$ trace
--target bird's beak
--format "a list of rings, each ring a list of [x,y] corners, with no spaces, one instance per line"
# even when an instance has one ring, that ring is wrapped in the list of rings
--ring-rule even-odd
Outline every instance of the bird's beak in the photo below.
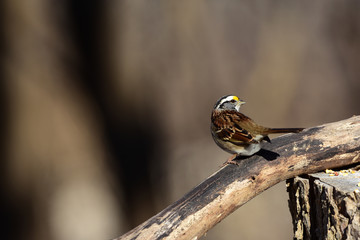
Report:
[[[240,106],[246,103],[245,101],[241,100],[239,100],[238,103]]]
[[[239,100],[236,102],[236,106],[235,107],[238,112],[239,110],[241,105],[245,104],[245,102],[241,100]]]

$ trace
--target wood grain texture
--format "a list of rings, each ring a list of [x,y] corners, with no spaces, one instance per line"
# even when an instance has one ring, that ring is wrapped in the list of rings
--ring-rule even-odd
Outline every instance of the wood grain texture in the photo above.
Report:
[[[180,199],[159,213],[132,230],[117,239],[198,239],[219,222],[242,205],[266,189],[282,181],[302,174],[313,173],[327,169],[349,165],[360,161],[360,116],[355,116],[345,120],[307,129],[297,134],[289,134],[273,139],[271,144],[265,144],[260,152],[256,155],[240,160],[238,165],[226,165],[205,180]]]
[[[294,231],[294,239],[360,239],[360,193],[354,190],[359,189],[358,184],[360,181],[360,171],[344,176],[334,176],[330,177],[329,174],[323,173],[309,174],[287,180],[287,189],[289,193],[289,206],[293,221]]]

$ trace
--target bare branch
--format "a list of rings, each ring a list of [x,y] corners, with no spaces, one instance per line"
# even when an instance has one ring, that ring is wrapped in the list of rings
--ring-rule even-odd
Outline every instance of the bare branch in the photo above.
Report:
[[[227,165],[212,175],[176,202],[142,224],[117,239],[197,239],[219,222],[242,205],[266,189],[284,180],[301,174],[318,172],[326,169],[346,166],[360,161],[360,116],[355,116],[345,120],[307,129],[301,133],[284,135],[273,140],[271,144],[266,144],[258,154],[240,161],[239,166],[233,165]]]

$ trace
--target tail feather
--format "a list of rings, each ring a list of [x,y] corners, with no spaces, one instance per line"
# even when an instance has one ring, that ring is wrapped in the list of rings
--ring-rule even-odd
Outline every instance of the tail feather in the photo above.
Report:
[[[301,132],[304,128],[269,128],[267,132],[268,134],[277,133],[297,133]]]

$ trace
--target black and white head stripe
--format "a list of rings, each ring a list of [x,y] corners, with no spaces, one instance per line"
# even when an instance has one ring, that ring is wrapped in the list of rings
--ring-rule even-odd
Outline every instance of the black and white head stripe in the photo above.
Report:
[[[224,105],[230,103],[235,104],[238,100],[239,102],[239,98],[237,96],[231,95],[227,95],[222,97],[216,102],[215,106],[214,104],[214,109],[222,109],[226,106]]]

